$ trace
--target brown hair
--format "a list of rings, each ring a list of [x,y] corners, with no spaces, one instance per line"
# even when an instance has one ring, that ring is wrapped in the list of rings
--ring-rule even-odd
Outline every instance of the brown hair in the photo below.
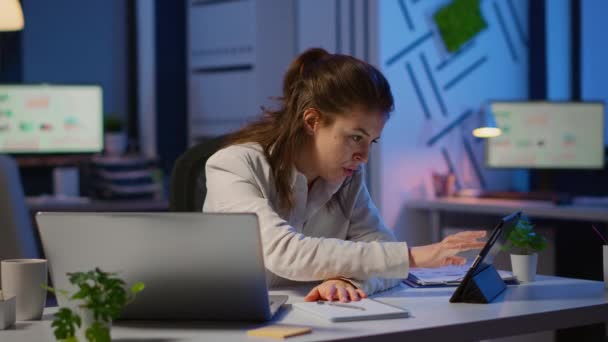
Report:
[[[227,141],[229,145],[250,142],[256,142],[260,144],[270,165],[281,205],[281,210],[291,210],[294,205],[291,183],[291,176],[297,151],[305,143],[307,136],[305,132],[302,114],[307,108],[317,108],[323,115],[323,124],[332,124],[336,115],[345,115],[350,110],[357,108],[364,110],[388,113],[393,110],[393,99],[388,82],[379,70],[367,63],[347,55],[331,54],[320,48],[312,48],[299,55],[290,65],[284,77],[283,86],[283,96],[279,98],[280,106],[278,110],[263,108],[263,115],[259,120],[248,125],[229,136]]]

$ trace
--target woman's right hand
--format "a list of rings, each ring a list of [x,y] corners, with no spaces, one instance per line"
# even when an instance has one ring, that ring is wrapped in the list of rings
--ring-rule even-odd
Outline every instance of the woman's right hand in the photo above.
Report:
[[[325,281],[311,290],[304,299],[306,301],[331,301],[338,300],[342,302],[357,301],[363,298],[367,298],[367,294],[362,289],[358,289],[351,283],[343,279],[330,279]]]
[[[478,240],[486,236],[486,231],[465,231],[448,236],[438,243],[428,245],[413,247],[409,248],[409,255],[410,267],[439,267],[449,265],[462,265],[466,263],[466,259],[455,254],[468,250],[482,248],[486,242]]]

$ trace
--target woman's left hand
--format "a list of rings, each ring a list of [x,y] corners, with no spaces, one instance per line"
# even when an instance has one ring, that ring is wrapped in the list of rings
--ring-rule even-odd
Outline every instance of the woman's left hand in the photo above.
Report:
[[[339,279],[331,279],[325,281],[311,290],[304,299],[306,301],[315,301],[322,300],[331,301],[338,300],[341,302],[358,301],[362,298],[366,298],[367,294],[362,290],[357,288],[347,281]]]
[[[466,263],[466,259],[455,254],[472,249],[479,249],[484,247],[487,242],[478,240],[486,236],[486,231],[481,230],[479,231],[464,231],[448,236],[438,243],[428,245],[412,247],[409,250],[410,261],[409,268],[418,267],[431,268],[452,265],[462,265]]]

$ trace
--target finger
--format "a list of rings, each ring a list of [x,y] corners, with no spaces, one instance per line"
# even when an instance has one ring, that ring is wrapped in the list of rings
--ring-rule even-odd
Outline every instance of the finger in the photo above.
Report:
[[[485,237],[488,233],[484,230],[479,230],[477,231],[465,231],[457,233],[448,236],[443,240],[445,241],[462,240],[477,239]]]
[[[360,289],[357,289],[356,291],[359,295],[362,298],[366,298],[368,297],[366,293],[364,293],[366,292]]]
[[[339,300],[342,302],[349,302],[348,297],[346,289],[342,287],[340,287],[338,288],[338,292]]]
[[[460,257],[453,256],[449,256],[441,260],[437,266],[436,267],[450,266],[455,265],[462,265],[463,258],[459,259]],[[466,260],[466,259],[464,260],[465,262]]]
[[[445,259],[448,261],[448,265],[462,265],[466,264],[466,258],[458,256],[452,256]]]
[[[350,297],[350,300],[355,301],[359,301],[360,299],[358,294],[355,288],[349,287],[348,286],[347,291]]]
[[[459,252],[474,249],[479,249],[484,247],[486,243],[487,242],[478,241],[474,241],[476,242],[450,242],[446,244],[447,249],[450,250],[454,251],[454,255],[455,254]]]
[[[333,301],[335,299],[336,295],[337,289],[335,285],[331,285],[329,292],[325,299],[329,301]]]
[[[306,301],[316,301],[320,299],[321,299],[321,295],[317,286],[308,293],[304,299]]]
[[[465,231],[454,234],[454,236],[465,237],[471,237],[475,238],[484,237],[487,235],[487,231],[483,230],[468,230],[470,231]]]
[[[474,249],[478,249],[483,248],[486,244],[486,242],[470,242],[466,243],[463,243],[461,246],[461,251],[469,250]]]

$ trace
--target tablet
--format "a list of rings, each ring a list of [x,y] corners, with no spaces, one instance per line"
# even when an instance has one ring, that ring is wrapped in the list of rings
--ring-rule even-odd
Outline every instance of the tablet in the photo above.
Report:
[[[492,265],[495,257],[501,250],[512,230],[514,229],[522,215],[520,211],[514,213],[502,218],[498,223],[490,235],[486,243],[474,261],[460,284],[450,299],[450,302],[489,302],[496,296],[505,289],[504,283]],[[480,294],[485,295],[484,300],[479,301],[477,297]],[[474,279],[479,276],[480,279]],[[480,275],[485,272],[486,274]]]

